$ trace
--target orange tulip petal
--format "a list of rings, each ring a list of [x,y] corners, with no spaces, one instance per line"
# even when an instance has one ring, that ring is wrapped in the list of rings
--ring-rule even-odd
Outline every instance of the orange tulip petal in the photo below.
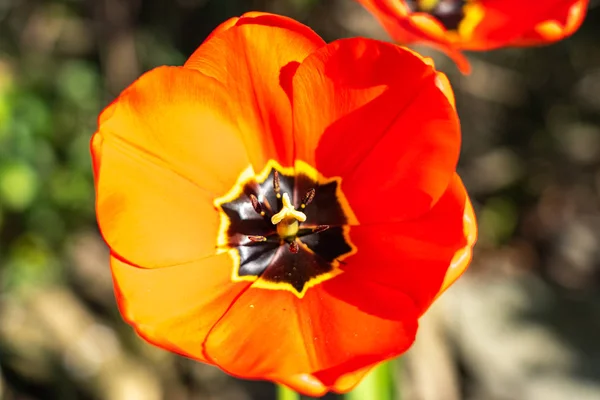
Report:
[[[314,165],[324,176],[341,176],[343,191],[359,221],[365,223],[400,220],[414,217],[428,210],[445,191],[454,172],[459,153],[460,131],[456,113],[443,91],[438,88],[436,72],[428,63],[414,53],[391,44],[364,39],[348,39],[334,42],[312,54],[298,68],[293,80],[294,131],[296,136],[296,157]]]
[[[350,236],[357,249],[357,253],[346,259],[342,267],[346,275],[350,274],[358,280],[369,281],[401,291],[412,299],[420,315],[427,309],[440,290],[447,271],[452,265],[453,260],[458,259],[457,253],[470,252],[476,238],[475,222],[470,203],[463,185],[458,175],[454,175],[452,183],[431,211],[416,219],[397,223],[356,226],[351,228]],[[453,274],[462,273],[468,264],[461,262],[455,264]],[[471,218],[469,222],[465,222],[465,216]]]
[[[125,320],[132,325],[140,335],[153,344],[177,353],[203,361],[207,361],[204,354],[203,342],[215,323],[220,319],[232,303],[250,284],[246,283],[231,283],[232,260],[226,253],[199,261],[157,269],[144,269],[133,266],[111,256],[111,267],[114,279],[117,298],[121,312]]]
[[[576,31],[577,31],[583,22],[589,5],[589,0],[577,0],[569,7],[566,18],[564,21],[565,30],[564,31],[564,36],[566,37],[572,35]]]
[[[164,67],[147,73],[122,94],[103,115],[99,129],[92,140],[92,150],[96,180],[98,221],[102,234],[113,251],[130,262],[145,267],[158,267],[191,261],[214,254],[218,224],[218,214],[212,204],[214,192],[222,193],[231,188],[240,173],[248,164],[245,149],[227,111],[227,99],[220,97],[213,81],[192,70]]]
[[[293,166],[293,146],[291,124],[291,110],[290,101],[282,87],[282,80],[288,68],[300,62],[310,53],[325,44],[314,32],[307,27],[291,19],[275,15],[259,13],[250,13],[238,19],[233,25],[230,19],[224,28],[219,27],[196,51],[185,64],[186,68],[198,70],[211,77],[220,84],[222,89],[228,92],[232,100],[229,106],[233,114],[240,116],[240,130],[244,133],[250,133],[243,138],[252,164],[257,172],[261,170],[269,159],[276,159],[285,166]]]
[[[98,131],[105,139],[120,145],[124,150],[145,158],[164,168],[168,168],[193,184],[219,195],[230,189],[240,173],[248,164],[248,157],[238,129],[239,117],[230,110],[231,99],[218,83],[196,71],[178,67],[160,67],[145,74],[122,93],[115,104],[110,106],[110,116],[103,118]]]
[[[449,46],[456,40],[456,36],[448,34],[448,30],[434,17],[426,13],[419,12],[408,15],[407,23],[407,28],[415,38],[415,42],[419,42],[430,41]]]
[[[247,378],[265,378],[277,381],[308,395],[320,396],[328,389],[334,388],[340,377],[365,368],[383,359],[390,358],[404,352],[413,342],[417,327],[417,314],[411,300],[400,292],[369,282],[364,282],[343,274],[307,291],[305,297],[301,299],[286,291],[261,290],[252,288],[243,294],[211,332],[206,343],[206,354],[218,365],[226,371],[234,375]],[[340,381],[340,390],[352,388],[351,382]]]
[[[426,44],[444,53],[454,61],[460,71],[464,74],[468,74],[472,71],[470,63],[461,50],[464,39],[454,31],[448,31],[432,16],[422,13],[416,13],[402,19],[400,24],[403,28],[397,28],[395,29],[404,32],[404,36],[411,38],[409,41],[395,40],[401,44],[407,44],[411,43]],[[396,36],[401,37],[399,32]]]
[[[96,135],[93,141],[96,153],[102,153],[102,163],[98,171],[97,196],[98,224],[105,239],[115,253],[133,263],[148,268],[167,266],[199,259],[215,253],[215,243],[219,220],[212,204],[212,196],[168,169],[157,165],[151,161],[122,149],[118,142]]]
[[[448,78],[445,74],[441,72],[437,72],[436,83],[437,87],[442,91],[454,109],[456,110],[456,105],[454,92],[451,86],[450,82]]]

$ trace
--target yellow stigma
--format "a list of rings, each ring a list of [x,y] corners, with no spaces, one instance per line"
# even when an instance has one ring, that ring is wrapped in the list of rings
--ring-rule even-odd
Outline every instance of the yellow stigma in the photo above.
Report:
[[[279,212],[272,216],[271,220],[272,224],[277,225],[277,231],[280,237],[285,238],[295,237],[298,232],[298,221],[303,222],[306,220],[306,215],[294,208],[290,201],[289,195],[287,193],[283,193],[282,200],[282,208]]]
[[[440,0],[417,0],[419,7],[422,11],[428,12],[431,12],[440,2]]]
[[[282,208],[279,212],[272,216],[271,220],[272,224],[276,225],[285,219],[293,219],[302,222],[306,221],[306,215],[301,212],[296,210],[293,206],[290,201],[289,195],[286,193],[284,193],[282,199]]]

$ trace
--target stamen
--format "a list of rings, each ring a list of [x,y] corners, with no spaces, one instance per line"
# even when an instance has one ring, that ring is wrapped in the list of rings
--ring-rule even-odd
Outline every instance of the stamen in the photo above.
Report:
[[[262,206],[269,214],[273,214],[274,213],[273,209],[270,204],[267,198],[265,196],[263,199]]]
[[[317,233],[322,232],[330,228],[330,226],[328,225],[318,225],[317,227],[313,228],[313,233]]]
[[[290,201],[289,195],[286,193],[284,193],[282,199],[282,209],[276,214],[272,216],[271,220],[272,224],[276,225],[285,219],[298,221],[303,222],[306,220],[306,215],[303,213],[294,209],[294,208]]]
[[[302,208],[303,209],[313,201],[316,192],[314,188],[312,188],[306,193],[302,201],[300,208]]]
[[[263,210],[261,205],[258,200],[256,196],[252,194],[249,195],[253,207],[256,212],[262,216],[266,215],[265,214],[264,210]]]
[[[250,241],[255,242],[262,242],[267,241],[267,238],[263,236],[249,235],[248,238]]]
[[[280,189],[280,180],[279,175],[277,171],[274,171],[273,186],[277,198],[281,198]]]
[[[294,241],[289,244],[289,248],[292,253],[297,254],[299,251],[299,247],[297,242],[295,241]]]

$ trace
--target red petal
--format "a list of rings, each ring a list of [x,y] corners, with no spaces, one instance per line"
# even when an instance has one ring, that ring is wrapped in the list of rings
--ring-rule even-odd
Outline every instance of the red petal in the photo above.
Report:
[[[226,371],[239,377],[275,380],[308,395],[319,396],[329,389],[349,390],[353,386],[351,380],[338,382],[338,378],[404,352],[413,342],[417,327],[417,315],[411,300],[400,292],[369,282],[364,282],[343,274],[308,290],[304,298],[300,299],[288,291],[250,289],[243,294],[211,332],[206,343],[206,354],[217,364]]]
[[[367,223],[400,220],[417,216],[430,209],[445,190],[454,172],[459,153],[460,133],[457,115],[444,93],[436,84],[436,72],[428,63],[414,53],[391,44],[364,39],[348,39],[334,42],[310,55],[297,69],[293,82],[294,128],[297,158],[314,165],[325,177],[341,176],[343,190],[360,223]]]
[[[457,44],[459,37],[454,33],[449,33],[443,25],[431,15],[422,12],[414,13],[406,6],[405,2],[397,0],[358,0],[366,9],[370,11],[397,43],[404,45],[415,43],[421,43],[430,45],[444,52],[455,61],[461,72],[468,74],[470,71],[470,65],[465,56],[461,53],[460,48]]]
[[[585,17],[589,1],[587,0],[571,0],[554,11],[554,18],[539,22],[530,30],[526,32],[517,40],[512,44],[519,46],[527,46],[554,42],[565,38],[573,34],[581,25]]]
[[[358,280],[369,281],[401,291],[412,299],[420,315],[426,310],[439,293],[452,283],[467,267],[470,260],[470,254],[476,238],[476,225],[471,205],[459,176],[455,175],[452,184],[431,211],[414,220],[390,224],[380,224],[352,227],[350,233],[351,239],[357,249],[357,253],[343,261],[343,271]],[[449,269],[451,271],[444,286],[443,283]]]
[[[479,50],[487,50],[509,45],[533,45],[547,43],[561,39],[573,33],[580,25],[585,15],[589,0],[550,0],[524,3],[520,0],[493,0],[484,3],[480,6],[483,12],[483,17],[474,29],[470,37],[464,37],[462,41],[462,47],[466,49]],[[540,24],[553,21],[564,27],[568,26],[563,35],[556,36],[555,32],[546,37],[540,32],[535,33]],[[532,40],[537,36],[538,41]]]
[[[411,13],[404,1],[394,0],[358,0],[378,19],[394,40],[401,44],[422,43],[430,45],[444,52],[452,58],[463,73],[469,73],[470,65],[460,50],[489,50],[507,46],[529,46],[552,42],[563,39],[577,30],[584,18],[590,0],[554,0],[525,2],[521,0],[488,0],[468,2],[464,9],[466,14],[457,31],[448,31],[435,17],[423,12]]]

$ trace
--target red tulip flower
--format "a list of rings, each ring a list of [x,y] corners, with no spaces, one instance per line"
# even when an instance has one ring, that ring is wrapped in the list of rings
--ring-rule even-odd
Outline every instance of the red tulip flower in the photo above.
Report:
[[[470,72],[470,65],[460,50],[484,51],[509,46],[530,46],[551,43],[564,39],[574,33],[580,26],[585,16],[589,0],[541,0],[537,1],[517,0],[358,0],[380,21],[394,40],[402,44],[419,43],[427,44],[442,50],[454,59],[460,69],[465,73]]]
[[[110,261],[118,303],[124,319],[147,341],[170,351],[217,366],[237,377],[274,380],[313,396],[350,390],[373,365],[403,353],[414,341],[419,318],[441,292],[454,282],[467,267],[476,235],[475,218],[462,182],[455,172],[460,142],[459,124],[448,80],[425,59],[396,45],[362,38],[341,40],[327,44],[306,26],[282,16],[253,13],[229,20],[217,28],[182,67],[159,67],[145,74],[124,91],[101,115],[91,146],[97,196],[97,216],[101,232],[111,251]]]

